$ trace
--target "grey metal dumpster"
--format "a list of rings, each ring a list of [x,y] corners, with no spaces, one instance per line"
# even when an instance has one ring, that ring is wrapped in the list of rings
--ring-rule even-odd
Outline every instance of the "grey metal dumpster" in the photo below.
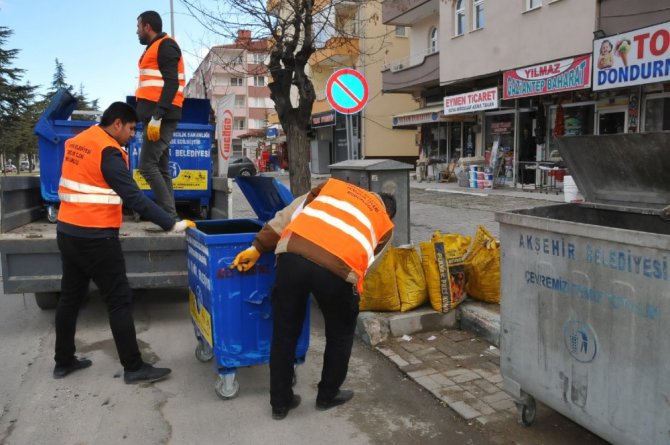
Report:
[[[586,200],[585,204],[563,204],[495,214],[499,222],[502,253],[501,350],[501,370],[506,390],[519,400],[520,421],[531,424],[535,416],[535,398],[614,444],[670,444],[670,225],[667,205],[670,201],[670,133],[620,135],[565,137],[560,142],[561,154]]]
[[[383,192],[392,194],[396,198],[397,206],[397,212],[393,220],[395,226],[393,244],[397,246],[410,243],[409,213],[410,209],[409,188],[409,171],[414,170],[414,166],[393,160],[383,159],[372,159],[370,160],[349,160],[330,165],[331,177],[348,182],[370,191],[378,193]]]

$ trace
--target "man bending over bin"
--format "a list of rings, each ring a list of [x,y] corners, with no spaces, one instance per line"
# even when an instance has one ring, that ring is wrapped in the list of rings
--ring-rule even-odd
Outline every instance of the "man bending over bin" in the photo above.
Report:
[[[250,247],[237,255],[231,267],[243,272],[252,268],[262,253],[274,250],[277,257],[277,268],[271,296],[273,331],[270,359],[270,400],[273,418],[279,420],[285,418],[289,411],[300,404],[301,397],[292,392],[295,352],[305,316],[306,307],[310,292],[314,295],[324,316],[326,337],[323,366],[316,402],[316,409],[325,410],[345,403],[353,397],[353,391],[340,388],[347,375],[359,305],[359,295],[362,291],[366,272],[392,238],[392,219],[396,211],[396,202],[392,195],[383,193],[378,195],[337,179],[329,179],[294,201],[282,210],[259,231]]]

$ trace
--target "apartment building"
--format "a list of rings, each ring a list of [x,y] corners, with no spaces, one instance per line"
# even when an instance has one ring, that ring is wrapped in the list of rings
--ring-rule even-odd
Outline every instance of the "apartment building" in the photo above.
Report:
[[[558,157],[556,138],[564,135],[620,133],[656,129],[666,130],[665,109],[670,113],[668,92],[670,44],[667,1],[651,0],[632,2],[621,0],[515,0],[505,1],[479,0],[413,0],[387,1],[383,3],[383,22],[388,25],[409,27],[411,41],[409,56],[390,63],[383,73],[383,89],[389,93],[412,93],[421,106],[412,112],[393,116],[395,128],[416,128],[423,155],[437,164],[465,156],[482,156],[491,151],[504,155],[504,172],[512,185],[529,180],[523,174],[524,165]],[[607,60],[601,61],[601,46]]]
[[[227,101],[228,109],[232,110],[233,117],[232,150],[234,155],[242,155],[243,147],[247,149],[245,155],[253,151],[253,157],[260,141],[265,139],[268,114],[274,111],[274,105],[271,100],[268,85],[268,75],[265,61],[269,53],[267,41],[263,39],[253,40],[249,30],[240,30],[234,43],[215,46],[211,48],[194,73],[185,88],[185,97],[205,98],[211,101],[212,109],[216,110],[220,101]]]

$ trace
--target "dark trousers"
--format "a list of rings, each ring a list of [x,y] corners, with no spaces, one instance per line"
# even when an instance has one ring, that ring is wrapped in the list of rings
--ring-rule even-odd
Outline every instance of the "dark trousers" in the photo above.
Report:
[[[160,137],[158,141],[149,141],[146,135],[146,129],[148,125],[148,121],[144,123],[144,132],[139,160],[138,169],[151,188],[156,202],[160,207],[173,217],[177,218],[177,214],[169,162],[170,158],[169,145],[179,121],[163,119],[161,124],[160,133]]]
[[[292,382],[294,371],[295,352],[305,316],[306,306],[310,293],[314,295],[324,316],[326,342],[321,379],[318,385],[317,400],[327,401],[333,398],[338,392],[347,375],[358,313],[359,298],[352,285],[331,272],[300,256],[289,253],[278,255],[276,277],[272,292],[271,299],[273,319],[273,333],[270,362],[271,383],[270,381],[271,404],[274,408],[287,406],[293,397]]]
[[[90,279],[96,284],[107,307],[109,322],[119,357],[125,371],[134,371],[141,367],[142,361],[136,338],[136,334],[132,312],[132,293],[126,275],[125,262],[119,238],[81,238],[71,236],[58,232],[57,241],[61,256],[63,273],[61,283],[61,294],[57,305],[55,322],[56,330],[55,360],[57,365],[67,365],[74,359],[76,323],[81,305],[88,291]]]

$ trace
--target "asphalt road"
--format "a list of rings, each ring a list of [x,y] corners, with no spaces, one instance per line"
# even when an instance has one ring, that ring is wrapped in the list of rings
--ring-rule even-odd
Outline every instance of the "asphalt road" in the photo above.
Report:
[[[185,288],[167,291],[137,292],[135,315],[139,341],[145,360],[174,369],[170,379],[155,384],[134,386],[124,384],[103,305],[95,294],[80,315],[77,338],[77,352],[93,360],[93,366],[60,380],[52,379],[54,335],[52,311],[42,311],[37,308],[31,295],[1,295],[0,319],[0,444],[221,444],[480,444],[539,444],[556,445],[574,443],[601,444],[600,440],[553,411],[540,406],[538,414],[542,424],[525,430],[512,420],[504,424],[482,426],[475,422],[466,422],[404,376],[395,366],[376,351],[356,341],[345,386],[357,392],[351,403],[326,412],[315,411],[314,405],[324,343],[322,321],[318,310],[313,310],[311,341],[306,363],[298,368],[297,392],[304,402],[283,421],[272,421],[269,403],[269,372],[266,364],[239,370],[240,392],[235,399],[221,400],[214,391],[216,373],[213,363],[200,363],[194,358],[195,341],[189,314]],[[491,222],[491,202],[477,203],[469,198],[461,205],[480,207],[456,209],[451,203],[439,204],[438,200],[459,198],[413,193],[412,237],[416,240],[436,229],[445,231],[461,227],[474,232],[477,222]],[[251,217],[249,208],[236,190],[233,198],[234,218]],[[514,209],[518,203],[507,203]]]

